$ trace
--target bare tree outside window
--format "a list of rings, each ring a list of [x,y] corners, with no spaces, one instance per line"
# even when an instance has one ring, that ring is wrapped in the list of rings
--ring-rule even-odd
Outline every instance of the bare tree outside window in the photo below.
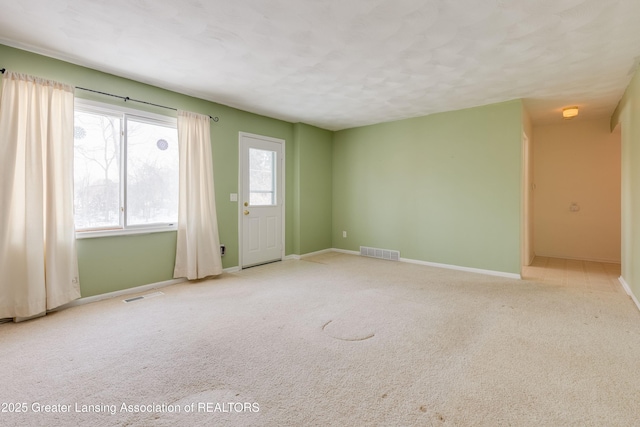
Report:
[[[127,172],[127,224],[132,225],[177,221],[178,179],[178,152],[177,135],[175,129],[160,125],[137,121],[130,119],[128,123]]]
[[[119,198],[120,178],[120,137],[121,121],[120,117],[81,112],[76,111],[75,115],[74,162],[74,199],[76,229],[115,227],[119,225],[119,214],[120,202]]]
[[[99,111],[76,111],[75,120],[74,195],[76,230],[122,229],[131,226],[141,226],[176,223],[177,219],[178,189],[178,152],[177,129],[172,125],[126,115],[107,114]]]

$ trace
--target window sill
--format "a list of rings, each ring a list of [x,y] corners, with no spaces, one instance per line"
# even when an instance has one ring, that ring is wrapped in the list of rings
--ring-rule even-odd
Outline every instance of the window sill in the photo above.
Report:
[[[135,235],[157,233],[175,231],[177,230],[177,225],[171,225],[167,226],[144,227],[124,229],[108,230],[76,231],[76,240],[90,238],[108,237],[130,235]]]

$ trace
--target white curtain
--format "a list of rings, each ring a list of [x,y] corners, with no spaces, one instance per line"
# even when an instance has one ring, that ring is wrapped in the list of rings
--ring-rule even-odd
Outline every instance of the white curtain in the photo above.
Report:
[[[210,133],[210,116],[182,111],[178,111],[179,162],[179,208],[176,259],[174,274],[175,278],[197,279],[222,274],[222,267],[215,201],[212,155]]]
[[[0,318],[35,316],[80,297],[73,211],[73,172],[74,98],[73,87],[55,82],[6,71],[3,79],[0,108]]]

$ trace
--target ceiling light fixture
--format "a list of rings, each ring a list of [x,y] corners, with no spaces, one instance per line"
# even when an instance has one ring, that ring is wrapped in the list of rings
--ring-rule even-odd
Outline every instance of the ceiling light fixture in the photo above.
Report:
[[[578,114],[579,110],[577,106],[572,106],[574,107],[567,107],[562,110],[562,114],[564,119],[570,119],[576,117]]]

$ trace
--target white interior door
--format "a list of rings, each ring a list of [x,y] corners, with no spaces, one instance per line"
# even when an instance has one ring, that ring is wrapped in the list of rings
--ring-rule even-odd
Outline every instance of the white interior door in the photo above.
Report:
[[[240,197],[239,221],[240,247],[240,266],[243,268],[283,259],[284,241],[283,213],[284,197],[283,172],[283,152],[284,140],[249,134],[241,132],[239,137],[240,147],[240,179],[239,186],[241,190]]]

